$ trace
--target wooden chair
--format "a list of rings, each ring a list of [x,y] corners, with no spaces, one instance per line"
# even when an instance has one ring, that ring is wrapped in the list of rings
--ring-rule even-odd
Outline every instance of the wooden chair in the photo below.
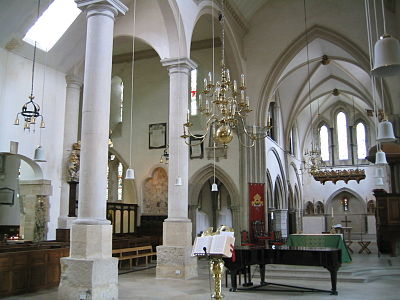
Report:
[[[273,231],[272,230],[271,235],[270,245],[281,246],[279,245],[284,245],[286,244],[286,240],[282,237],[282,235],[281,231]]]
[[[253,227],[253,232],[254,238],[257,242],[257,244],[261,244],[264,245],[266,240],[271,240],[271,237],[267,235],[267,234],[265,231],[265,226],[263,221],[256,220],[258,221],[254,221],[252,225]]]
[[[248,231],[244,230],[242,231],[241,232],[241,246],[251,246],[255,244],[253,243],[251,243],[249,237]]]

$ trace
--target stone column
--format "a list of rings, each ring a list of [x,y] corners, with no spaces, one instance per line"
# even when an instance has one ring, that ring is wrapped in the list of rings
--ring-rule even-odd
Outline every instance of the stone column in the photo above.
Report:
[[[282,237],[287,237],[288,235],[287,221],[288,217],[288,210],[286,209],[277,209],[274,211],[275,219],[275,227],[276,231],[281,231],[282,235]]]
[[[115,17],[119,11],[124,14],[128,8],[118,0],[75,0],[79,7],[85,11],[87,19],[87,25],[84,82],[82,118],[80,163],[80,186],[79,195],[78,218],[72,225],[71,232],[70,256],[61,260],[61,277],[58,294],[58,300],[74,300],[78,299],[99,300],[105,300],[118,299],[118,276],[117,259],[112,258],[112,227],[106,217],[106,175],[108,159],[108,140],[112,59],[113,35]]]
[[[240,234],[242,230],[247,230],[247,228],[241,221],[241,209],[239,205],[235,206],[231,206],[232,218],[232,225],[235,231],[234,230],[235,238],[235,243],[236,245],[240,245],[241,241],[241,234]]]
[[[183,134],[183,125],[186,121],[186,117],[188,106],[188,87],[189,71],[197,67],[193,61],[187,58],[178,59],[167,59],[161,60],[162,65],[168,68],[170,79],[169,122],[169,150],[170,156],[169,160],[168,193],[168,218],[164,221],[163,228],[163,245],[157,247],[157,278],[173,278],[188,279],[197,276],[197,258],[190,257],[192,242],[192,225],[190,219],[188,219],[188,165],[189,149],[180,136]],[[182,185],[175,185],[177,176],[182,178]]]
[[[81,91],[82,81],[77,76],[66,75],[66,99],[65,110],[64,133],[63,155],[62,166],[62,181],[61,186],[60,209],[60,215],[58,219],[58,229],[70,229],[72,221],[76,218],[68,218],[69,206],[69,193],[70,187],[68,183],[68,173],[67,166],[71,153],[73,144],[77,142],[78,136],[79,103]]]

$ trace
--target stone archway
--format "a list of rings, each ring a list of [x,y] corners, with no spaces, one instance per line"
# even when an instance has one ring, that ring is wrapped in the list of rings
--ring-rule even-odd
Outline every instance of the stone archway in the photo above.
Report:
[[[345,238],[357,237],[362,234],[366,234],[367,232],[366,220],[367,216],[367,209],[366,204],[362,197],[352,190],[343,187],[331,195],[325,203],[325,214],[327,218],[327,230],[334,224],[340,224],[344,227],[351,227],[351,233],[349,237],[346,233]]]
[[[202,189],[204,185],[213,175],[214,168],[212,164],[208,164],[193,174],[189,181],[189,217],[192,221],[192,234],[194,238],[196,231],[196,212],[199,205],[199,197]],[[235,235],[238,240],[239,234],[242,227],[240,219],[240,207],[241,209],[239,194],[238,190],[235,184],[228,174],[227,174],[220,168],[216,165],[215,170],[216,178],[223,184],[227,192],[230,199],[230,205],[229,207],[232,213],[232,224],[235,231]]]

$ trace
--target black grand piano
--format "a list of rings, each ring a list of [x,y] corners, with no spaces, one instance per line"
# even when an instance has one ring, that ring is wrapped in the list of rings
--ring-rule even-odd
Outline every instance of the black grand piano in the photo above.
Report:
[[[328,292],[333,295],[337,295],[336,282],[337,284],[337,272],[341,264],[341,250],[332,248],[316,248],[294,247],[281,246],[277,247],[269,246],[239,246],[234,249],[234,254],[232,258],[224,258],[225,267],[230,270],[231,280],[231,286],[230,291],[254,289],[263,290],[273,290],[267,286],[276,286],[288,288],[295,288],[295,291],[311,291]],[[301,265],[310,266],[321,266],[329,270],[331,278],[331,291],[311,288],[269,283],[265,281],[265,264]],[[260,269],[260,285],[254,287],[251,281],[250,265],[259,265]],[[245,274],[245,279],[244,288],[237,288],[237,273]]]

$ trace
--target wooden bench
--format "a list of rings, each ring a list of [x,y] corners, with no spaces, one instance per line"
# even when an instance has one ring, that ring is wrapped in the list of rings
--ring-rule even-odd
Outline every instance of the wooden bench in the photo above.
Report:
[[[138,265],[138,260],[143,257],[145,258],[146,264],[147,265],[149,261],[148,259],[150,256],[150,263],[153,255],[154,257],[157,253],[153,251],[152,247],[153,246],[149,245],[148,246],[144,246],[129,248],[116,249],[112,250],[113,256],[119,259],[119,268],[120,266],[122,261],[127,260],[129,260],[130,266],[131,269],[132,267],[132,260],[136,258],[136,265]]]

